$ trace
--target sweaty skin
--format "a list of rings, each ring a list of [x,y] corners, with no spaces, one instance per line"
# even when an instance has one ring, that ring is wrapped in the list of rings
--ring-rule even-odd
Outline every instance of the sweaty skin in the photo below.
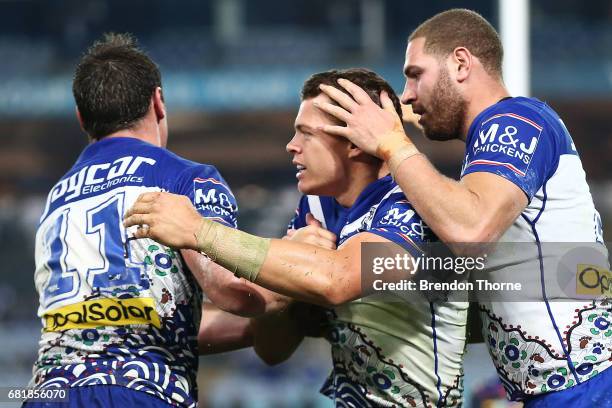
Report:
[[[361,242],[389,242],[384,238],[368,232],[360,233],[348,240],[337,250],[322,248],[309,244],[286,240],[261,238],[222,225],[201,217],[185,197],[167,193],[143,193],[126,215],[124,222],[125,227],[139,226],[134,232],[134,238],[148,237],[173,248],[186,248],[201,251],[206,249],[219,265],[235,272],[236,276],[251,280],[268,289],[303,301],[327,306],[341,304],[361,297]]]

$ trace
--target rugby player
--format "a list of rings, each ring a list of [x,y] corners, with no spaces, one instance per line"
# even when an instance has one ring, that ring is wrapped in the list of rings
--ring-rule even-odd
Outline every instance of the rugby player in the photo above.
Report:
[[[594,247],[604,260],[600,266],[607,267],[607,250],[604,245],[600,216],[594,206],[580,158],[573,140],[561,119],[547,104],[537,99],[510,95],[502,80],[502,45],[494,28],[476,12],[456,8],[439,14],[426,21],[413,31],[408,40],[404,69],[406,80],[401,102],[412,105],[426,136],[434,140],[460,139],[467,144],[460,182],[442,176],[404,133],[401,120],[388,96],[381,95],[383,109],[357,84],[342,79],[339,84],[352,98],[334,87],[322,86],[322,90],[335,102],[320,104],[320,108],[343,122],[347,126],[327,125],[321,129],[330,134],[346,137],[365,151],[384,160],[412,205],[442,241],[449,243],[531,243],[522,250],[499,251],[487,279],[500,282],[514,275],[528,273],[539,302],[480,302],[484,336],[500,378],[511,400],[524,401],[526,407],[572,406],[577,407],[612,406],[612,399],[607,391],[612,382],[612,335],[608,300],[579,300],[575,293],[556,295],[549,293],[557,284],[558,263],[543,250],[562,246],[541,245],[548,242],[577,242]]]
[[[40,302],[38,314],[44,324],[38,358],[34,367],[33,386],[42,389],[60,387],[69,388],[69,407],[197,406],[196,374],[198,362],[197,340],[200,320],[203,286],[208,297],[226,311],[255,315],[283,305],[283,299],[250,283],[242,282],[195,251],[177,252],[151,240],[129,239],[122,224],[123,213],[143,191],[168,191],[184,195],[195,207],[198,214],[231,228],[236,228],[236,201],[228,186],[214,167],[189,161],[167,151],[167,116],[158,68],[129,35],[110,34],[90,48],[78,64],[74,77],[73,88],[79,122],[91,140],[74,165],[50,191],[36,236],[36,265],[35,280]],[[202,326],[203,353],[244,346],[248,338],[248,320],[230,316],[208,304],[205,312],[215,319]],[[220,324],[226,324],[226,331],[215,330]],[[33,407],[43,403],[27,402],[26,406]]]
[[[422,253],[422,245],[436,240],[389,174],[387,164],[355,147],[347,140],[328,135],[315,129],[323,124],[338,124],[336,120],[316,109],[314,104],[329,101],[319,88],[322,83],[337,87],[336,80],[346,76],[364,88],[375,101],[382,90],[392,98],[396,113],[401,116],[400,102],[388,84],[373,72],[362,69],[316,73],[302,87],[302,101],[295,122],[295,134],[287,146],[297,168],[298,188],[305,195],[301,200],[291,228],[306,227],[309,212],[328,229],[310,225],[310,233],[320,238],[317,246],[291,240],[267,239],[253,236],[203,219],[186,197],[165,193],[144,193],[128,212],[124,224],[134,228],[134,236],[151,238],[175,248],[188,248],[205,252],[213,260],[236,274],[266,288],[299,300],[332,308],[330,339],[332,344],[333,370],[322,392],[334,399],[337,406],[460,406],[462,390],[462,362],[465,345],[467,303],[431,302],[417,292],[409,299],[384,302],[362,297],[361,278],[361,247],[363,243],[396,243],[414,257]],[[298,229],[294,234],[301,234],[304,229]]]

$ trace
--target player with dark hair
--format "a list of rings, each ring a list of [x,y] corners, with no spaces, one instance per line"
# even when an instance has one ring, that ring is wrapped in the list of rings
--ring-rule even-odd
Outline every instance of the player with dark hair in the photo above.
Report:
[[[441,240],[460,252],[459,243],[483,244],[500,243],[490,259],[487,279],[499,283],[525,273],[538,296],[510,303],[485,301],[480,302],[483,333],[498,373],[510,399],[524,401],[527,407],[571,406],[576,407],[612,406],[612,398],[607,390],[612,380],[611,336],[608,300],[579,298],[578,293],[555,294],[562,246],[542,244],[554,242],[576,242],[572,249],[589,246],[607,269],[607,250],[604,245],[600,217],[594,206],[580,158],[570,134],[557,114],[546,104],[534,98],[509,96],[502,79],[502,46],[496,31],[483,17],[470,10],[454,9],[436,15],[423,23],[409,36],[404,67],[406,79],[402,102],[412,105],[426,136],[435,140],[460,139],[467,144],[460,181],[449,179],[440,174],[405,134],[400,117],[386,94],[381,95],[383,108],[356,84],[348,80],[338,81],[344,92],[328,85],[321,88],[335,102],[318,105],[322,110],[344,122],[345,126],[329,125],[322,128],[329,134],[346,137],[367,152],[383,159],[410,202]],[[521,246],[522,250],[504,250],[519,242],[532,244]]]
[[[187,198],[167,193],[144,193],[128,212],[124,225],[133,228],[135,237],[149,237],[172,247],[201,250],[238,276],[295,299],[332,308],[329,339],[332,345],[333,370],[321,392],[334,399],[337,406],[381,407],[392,406],[460,406],[462,390],[462,362],[465,345],[467,302],[431,301],[418,292],[406,300],[398,297],[394,301],[363,297],[361,283],[361,250],[364,243],[396,243],[414,258],[421,255],[425,244],[436,240],[389,174],[387,164],[362,151],[347,140],[328,135],[316,129],[326,124],[339,124],[337,120],[315,108],[315,104],[331,101],[318,87],[322,84],[335,85],[338,78],[347,77],[364,88],[376,100],[383,90],[390,96],[397,115],[402,116],[399,101],[388,84],[373,72],[361,68],[315,74],[304,83],[300,108],[295,121],[295,134],[287,146],[297,168],[298,189],[304,194],[290,227],[299,229],[289,235],[309,234],[317,246],[297,241],[260,238],[207,221],[196,212]]]
[[[177,252],[154,241],[129,239],[122,224],[124,213],[141,193],[149,191],[168,191],[185,196],[202,216],[232,228],[236,227],[237,204],[232,193],[215,167],[188,161],[165,150],[168,134],[166,109],[162,93],[160,72],[155,64],[137,45],[134,38],[125,34],[108,34],[89,49],[78,64],[73,84],[78,119],[92,142],[83,151],[74,165],[50,191],[36,237],[36,265],[35,280],[40,302],[39,312],[44,328],[34,372],[33,386],[42,389],[58,387],[68,388],[70,407],[195,406],[197,399],[196,375],[198,363],[198,341],[203,287],[208,297],[224,309],[232,312],[257,314],[283,305],[284,300],[254,285],[239,280],[195,251]],[[249,334],[249,319],[226,315],[227,331],[217,329],[225,314],[208,303],[207,308],[215,319],[201,326],[200,343],[218,345],[200,351],[206,353],[244,346]],[[37,402],[26,402],[27,407],[39,406]]]

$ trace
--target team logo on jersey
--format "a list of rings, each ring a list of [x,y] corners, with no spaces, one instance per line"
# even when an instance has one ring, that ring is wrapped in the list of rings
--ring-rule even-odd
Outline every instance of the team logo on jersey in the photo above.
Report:
[[[126,156],[117,159],[112,162],[94,164],[83,167],[80,171],[73,174],[69,177],[63,179],[55,185],[49,194],[44,212],[41,218],[41,223],[49,212],[50,206],[54,203],[61,199],[66,202],[84,195],[95,193],[101,193],[110,189],[115,186],[126,183],[139,184],[143,182],[143,176],[138,174],[139,170],[146,166],[152,166],[156,164],[156,160],[147,157],[135,156]]]
[[[425,240],[429,230],[428,226],[424,224],[420,217],[416,216],[416,212],[410,207],[406,205],[409,202],[402,200],[394,204],[379,222],[378,224],[382,226],[391,226],[399,229],[404,234],[411,238],[417,238],[420,240]]]
[[[153,298],[128,298],[124,299],[110,298],[104,298],[77,303],[54,309],[43,314],[44,328],[47,332],[71,329],[83,329],[101,326],[121,326],[133,324],[149,324],[161,329],[160,318],[155,309],[155,302]]]
[[[512,113],[496,114],[483,122],[473,144],[468,163],[465,168],[475,165],[496,165],[506,167],[521,176],[525,175],[537,148],[540,136],[543,129],[540,125],[525,117]]]
[[[195,178],[193,182],[194,188],[194,204],[197,209],[205,214],[210,212],[212,218],[218,217],[220,221],[227,222],[227,218],[230,218],[235,227],[236,223],[235,215],[237,208],[235,198],[227,186],[219,180],[212,178]]]

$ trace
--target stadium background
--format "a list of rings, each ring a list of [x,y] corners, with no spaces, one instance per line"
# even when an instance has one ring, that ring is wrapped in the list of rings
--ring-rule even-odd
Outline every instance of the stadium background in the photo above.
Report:
[[[312,73],[336,67],[366,66],[380,72],[400,93],[404,84],[401,72],[406,37],[417,24],[437,12],[453,7],[466,7],[478,11],[498,27],[498,4],[497,0],[413,2],[398,0],[188,0],[175,2],[159,0],[67,0],[47,1],[3,0],[0,4],[0,387],[26,385],[36,353],[40,322],[35,318],[37,300],[33,284],[33,239],[48,188],[67,170],[87,142],[75,119],[71,88],[71,74],[81,52],[105,31],[132,32],[160,66],[169,113],[170,149],[190,159],[216,165],[232,187],[240,205],[240,228],[265,236],[280,236],[296,205],[295,171],[284,148],[291,136],[301,83]],[[612,236],[612,0],[531,0],[530,58],[531,94],[549,103],[563,118],[581,154],[596,204],[601,213],[607,242]],[[330,366],[329,349],[323,340],[309,340],[287,364],[268,369],[249,351],[201,358],[199,379],[201,407],[326,407],[331,405],[316,393]],[[482,346],[469,348],[466,365],[467,406],[478,406],[479,395],[497,392],[496,386],[487,386],[495,373]],[[457,177],[462,153],[461,143],[438,144],[415,137],[423,151],[448,175]]]

